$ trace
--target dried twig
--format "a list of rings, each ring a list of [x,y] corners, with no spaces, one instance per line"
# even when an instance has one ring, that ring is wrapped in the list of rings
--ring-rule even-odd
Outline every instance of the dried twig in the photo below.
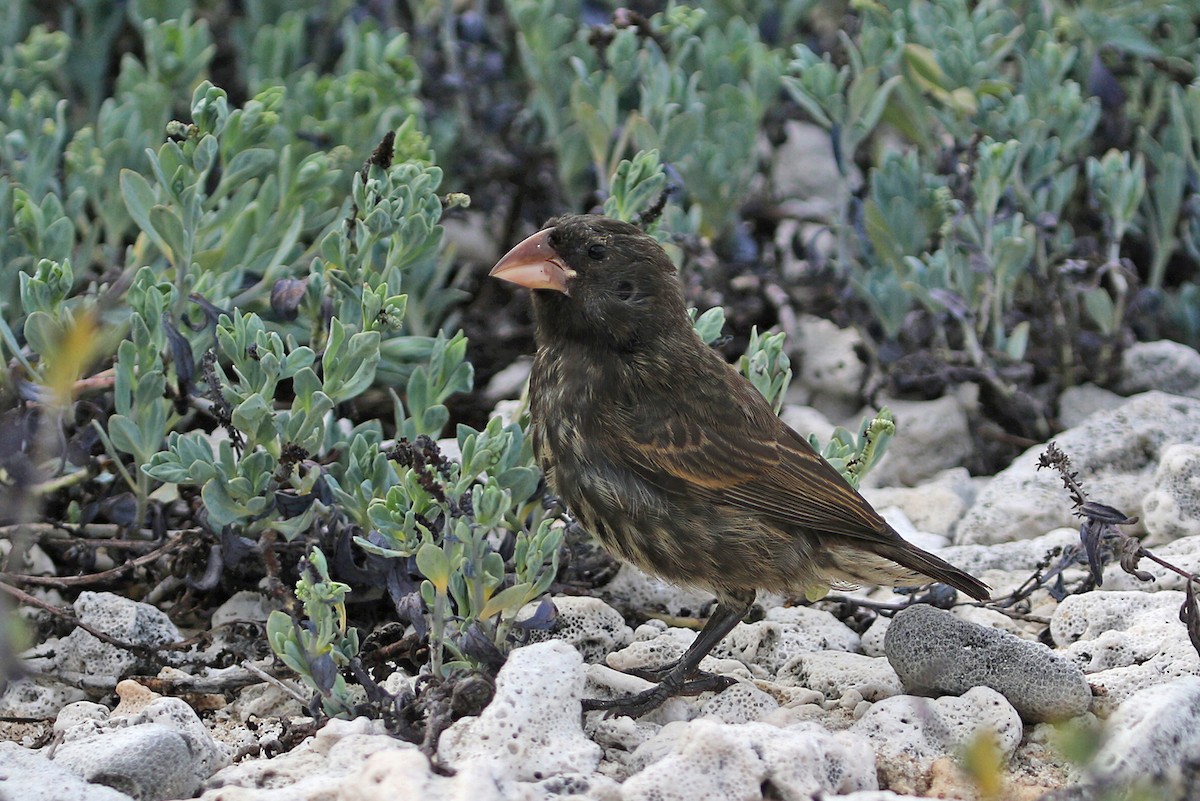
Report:
[[[1121,531],[1116,527],[1138,522],[1136,517],[1130,518],[1113,507],[1089,501],[1076,472],[1072,470],[1069,457],[1051,441],[1039,458],[1038,469],[1046,467],[1057,470],[1072,499],[1076,515],[1084,519],[1079,531],[1091,575],[1097,587],[1102,584],[1104,562],[1109,554],[1116,554],[1122,569],[1142,581],[1154,580],[1153,574],[1138,568],[1140,560],[1146,558],[1185,579],[1186,598],[1179,612],[1180,619],[1186,626],[1194,648],[1200,653],[1200,607],[1196,602],[1195,588],[1200,582],[1200,577],[1157,556],[1142,546],[1138,539]]]
[[[0,581],[12,586],[21,585],[47,586],[61,589],[102,583],[120,576],[126,572],[138,567],[152,563],[164,555],[177,549],[184,541],[182,534],[178,534],[156,549],[102,572],[68,577],[40,576],[4,572],[0,572]]]
[[[308,706],[310,699],[303,694],[292,684],[274,676],[262,669],[249,660],[241,662],[242,667],[263,681],[276,687],[300,703],[303,708]]]

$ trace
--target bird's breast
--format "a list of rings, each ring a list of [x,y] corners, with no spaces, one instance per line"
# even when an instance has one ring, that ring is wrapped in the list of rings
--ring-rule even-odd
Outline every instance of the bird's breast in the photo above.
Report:
[[[550,486],[585,529],[597,536],[605,545],[627,559],[646,567],[645,549],[636,542],[677,513],[671,498],[650,484],[621,461],[622,436],[617,429],[616,410],[623,401],[618,380],[593,361],[543,349],[538,353],[531,378],[531,432],[534,448]]]

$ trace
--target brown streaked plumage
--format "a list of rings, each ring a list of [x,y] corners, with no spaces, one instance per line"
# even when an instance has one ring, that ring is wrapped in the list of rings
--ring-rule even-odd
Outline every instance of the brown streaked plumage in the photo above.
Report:
[[[759,589],[798,595],[837,581],[905,586],[938,580],[985,601],[989,588],[965,572],[901,539],[841,475],[777,417],[755,388],[693,332],[673,264],[658,243],[635,226],[596,215],[558,217],[511,250],[490,274],[533,289],[538,349],[531,378],[532,437],[550,484],[583,526],[621,557],[666,580],[714,591],[719,603],[704,630],[679,662],[657,673],[660,685],[634,698],[591,704],[641,715],[673,693],[715,686],[713,681],[688,682],[701,658],[742,618]]]

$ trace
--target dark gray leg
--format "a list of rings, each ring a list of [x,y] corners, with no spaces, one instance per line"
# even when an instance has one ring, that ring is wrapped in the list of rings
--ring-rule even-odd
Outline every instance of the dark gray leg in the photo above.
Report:
[[[583,699],[583,711],[608,710],[609,714],[626,715],[637,718],[661,705],[667,698],[678,695],[693,695],[710,690],[724,689],[735,681],[728,677],[704,674],[699,678],[689,681],[696,674],[699,663],[736,625],[748,612],[754,596],[721,600],[697,637],[677,662],[652,671],[642,671],[640,675],[658,678],[659,682],[656,686],[636,695],[614,699]],[[640,673],[631,671],[634,676]]]

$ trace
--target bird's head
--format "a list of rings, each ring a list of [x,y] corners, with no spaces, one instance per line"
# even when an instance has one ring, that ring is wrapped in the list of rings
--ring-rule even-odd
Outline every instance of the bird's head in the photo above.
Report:
[[[632,224],[596,215],[578,215],[553,218],[542,230],[513,247],[494,267],[489,275],[532,289],[540,338],[565,337],[598,344],[605,343],[620,351],[631,350],[653,341],[687,321],[684,302],[674,266],[667,254],[654,239]]]

